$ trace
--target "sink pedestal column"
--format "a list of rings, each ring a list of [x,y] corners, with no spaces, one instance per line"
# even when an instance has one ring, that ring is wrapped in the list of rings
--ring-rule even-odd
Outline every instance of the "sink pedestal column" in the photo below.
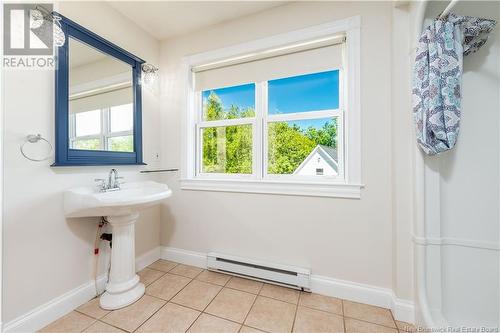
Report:
[[[103,309],[112,310],[118,309],[131,304],[143,296],[145,289],[145,285],[139,282],[139,277],[135,271],[135,223],[140,214],[137,213],[123,216],[109,216],[107,219],[112,228],[111,270],[110,271],[109,282],[106,286],[106,290],[100,299],[100,305]]]

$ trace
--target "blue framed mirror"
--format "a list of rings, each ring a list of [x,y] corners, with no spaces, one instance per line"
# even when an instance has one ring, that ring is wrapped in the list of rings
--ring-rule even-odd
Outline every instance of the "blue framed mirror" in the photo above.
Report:
[[[140,78],[143,60],[112,43],[58,13],[61,18],[60,24],[66,37],[66,43],[57,49],[57,66],[55,82],[56,103],[55,122],[55,162],[52,166],[118,165],[143,165],[142,148],[142,111]]]

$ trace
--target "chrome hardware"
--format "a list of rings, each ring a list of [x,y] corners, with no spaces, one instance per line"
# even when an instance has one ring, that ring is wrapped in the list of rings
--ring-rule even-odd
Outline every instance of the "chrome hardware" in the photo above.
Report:
[[[94,179],[95,183],[96,182],[98,187],[100,191],[105,191],[107,186],[106,185],[105,179]]]
[[[118,180],[124,179],[124,177],[119,177],[118,175],[118,171],[114,168],[109,171],[108,177],[107,184],[105,179],[95,179],[96,182],[98,182],[97,186],[101,192],[115,191],[120,190],[120,184],[121,186],[124,182]]]

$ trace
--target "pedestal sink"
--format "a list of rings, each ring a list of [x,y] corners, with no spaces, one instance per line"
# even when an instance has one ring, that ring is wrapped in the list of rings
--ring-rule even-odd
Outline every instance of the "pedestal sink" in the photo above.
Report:
[[[66,217],[78,217],[105,216],[112,227],[112,237],[111,266],[109,280],[105,292],[100,299],[100,304],[103,309],[112,310],[121,308],[131,304],[140,298],[145,293],[145,286],[139,282],[139,277],[135,271],[135,223],[139,216],[139,210],[158,203],[171,195],[171,191],[167,185],[151,181],[125,183],[119,191],[101,192],[95,187],[81,187],[68,190],[64,192],[64,208]]]

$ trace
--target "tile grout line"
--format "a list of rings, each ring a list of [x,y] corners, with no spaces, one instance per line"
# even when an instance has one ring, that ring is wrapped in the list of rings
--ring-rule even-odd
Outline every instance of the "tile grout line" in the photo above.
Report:
[[[258,296],[260,296],[261,295],[251,293],[241,290],[231,288],[227,287],[222,287],[220,291],[219,292],[206,307],[202,312],[203,313],[220,319],[225,320],[241,325],[240,329],[240,331],[243,326],[246,326],[253,327],[245,324],[246,319],[252,308]],[[255,296],[254,302],[253,302],[251,307],[242,323],[240,323],[231,319],[225,318],[220,316],[205,312],[205,311],[213,301],[224,288],[241,292]],[[227,284],[233,277],[233,275],[226,283],[227,286]],[[264,332],[269,333],[271,333],[266,331],[262,330]],[[180,304],[172,302],[172,303],[180,305]],[[193,309],[193,308],[188,307],[188,308]]]
[[[295,305],[299,305],[298,304],[300,298],[301,290],[298,290],[293,288],[289,288],[281,286],[278,286],[284,288],[291,291],[297,291],[299,296],[296,303],[270,296],[263,295],[261,294],[266,284],[265,282],[258,295],[264,297],[284,302]]]
[[[97,320],[96,320],[93,322],[87,327],[80,331],[80,333],[83,333],[84,332],[96,323],[99,321]]]
[[[191,324],[186,331],[187,332],[194,324],[205,311],[204,311],[213,301],[223,289],[225,287],[222,287],[218,285],[217,286],[221,288],[217,294],[214,297],[203,310],[200,311],[200,310],[192,308],[188,306],[176,303],[172,300],[193,281],[194,281],[196,277],[197,277],[205,270],[201,270],[203,271],[201,272],[195,276],[192,280],[170,299],[168,302],[194,310],[199,312],[199,314],[197,317]],[[201,282],[207,283],[208,284],[215,285],[208,282],[201,281],[196,279],[196,281]]]
[[[152,270],[159,271],[164,273],[168,273],[169,272],[179,265],[181,265],[178,263],[174,263],[176,262],[168,261],[170,262],[174,264],[176,264],[168,270],[166,271],[159,269],[150,267],[150,266],[159,261],[166,261],[162,259],[160,259],[156,261],[148,266],[144,267]]]
[[[357,318],[346,316],[345,318],[363,322],[366,323],[378,326],[395,330],[399,331],[399,328],[395,327],[388,326],[377,323],[372,322],[365,320]]]
[[[165,306],[176,296],[194,280],[192,277],[190,282],[189,282],[174,295],[168,300],[165,300],[161,298],[150,295],[147,295],[158,299],[159,299],[166,302],[165,304],[156,311],[150,316],[133,331],[134,332],[136,331],[148,321],[158,312]],[[178,266],[178,264],[173,267],[167,272],[162,276],[164,276],[176,267]],[[195,321],[197,320],[199,316],[195,319]],[[171,302],[174,304],[177,304],[175,303]]]
[[[186,333],[196,321],[203,313],[220,319],[225,320],[241,325],[240,330],[243,326],[247,326],[256,329],[260,330],[266,333],[272,333],[270,332],[244,323],[248,316],[256,301],[259,296],[265,298],[273,300],[275,299],[264,296],[248,293],[255,296],[255,299],[242,324],[236,321],[216,315],[212,314],[193,308],[189,306],[177,303],[170,300],[168,302],[164,299],[151,295],[146,295],[153,298],[166,302],[161,308],[156,311],[142,323],[133,332],[135,332],[149,320],[158,312],[169,303],[179,306],[184,307],[191,310],[199,312],[199,314],[193,322],[186,331]],[[125,332],[129,332],[121,328],[109,323],[100,320],[109,314],[109,313],[99,319],[91,318],[96,320],[92,324],[83,330],[87,329],[91,326],[98,321],[105,324],[121,330]],[[357,320],[366,323],[387,328],[394,329],[396,328],[378,324],[357,318],[348,317],[346,318]],[[314,308],[306,307],[306,308],[314,310],[319,311],[326,314],[339,316],[340,315],[329,312],[315,309]],[[344,323],[344,332],[346,332],[345,317],[342,315]],[[184,287],[175,295],[170,299],[172,299],[186,287]],[[277,300],[275,300],[288,304],[293,304]],[[299,305],[297,304],[296,312]],[[395,330],[399,332],[399,328]],[[407,333],[405,330],[403,333]],[[88,315],[85,316],[89,317]],[[295,323],[295,316],[294,321]],[[292,328],[293,331],[293,325]]]
[[[191,324],[185,332],[189,331],[189,330],[199,318],[202,314],[213,315],[205,312],[205,311],[208,307],[211,304],[224,288],[224,286],[218,286],[221,287],[221,288],[217,294],[208,304],[200,313],[198,316]],[[221,319],[225,319],[226,318],[222,318],[215,316],[213,316]],[[206,282],[205,283],[211,284],[212,283]],[[205,282],[199,280],[196,281]],[[241,325],[240,329],[241,331],[241,327],[242,327]],[[199,275],[198,273],[197,277]],[[229,278],[228,282],[230,280]],[[213,283],[212,285],[214,285]],[[176,304],[175,302],[174,304]],[[197,311],[199,311],[198,309]],[[226,283],[227,285],[227,282]]]
[[[323,313],[332,315],[343,316],[343,312],[342,310],[342,314],[337,313],[328,311],[321,309],[305,305],[301,304],[299,304],[299,306],[314,310],[319,311]],[[338,299],[342,301],[344,300],[340,299]],[[291,303],[289,304],[294,304],[292,303]]]
[[[203,313],[204,312],[199,312],[198,316],[193,320],[193,321],[184,332],[188,332],[194,324],[200,317]]]
[[[235,323],[235,324],[244,325],[244,322],[243,324],[238,322],[231,319],[225,318],[218,315],[213,314],[203,311],[201,311],[198,309],[193,308],[189,306],[177,303],[173,301],[169,301],[168,303],[172,303],[172,304],[184,307],[195,311],[209,315],[217,318]],[[250,294],[257,297],[259,295],[252,294]],[[267,333],[271,333],[266,331],[265,331],[261,329],[263,331]],[[246,326],[252,327],[253,326],[245,325]],[[153,297],[157,298],[158,297],[152,296]]]
[[[194,324],[200,317],[203,313],[207,315],[234,323],[240,325],[239,331],[243,330],[243,326],[247,326],[253,328],[266,332],[267,331],[246,324],[247,319],[259,297],[261,297],[289,304],[295,305],[295,311],[292,326],[292,333],[297,319],[298,309],[300,306],[331,315],[339,315],[336,313],[308,306],[300,305],[300,301],[303,292],[299,291],[299,296],[296,304],[270,296],[266,296],[261,294],[266,284],[262,282],[256,294],[243,290],[233,288],[228,285],[235,276],[222,273],[218,273],[230,277],[223,285],[207,281],[197,279],[202,273],[211,271],[203,269],[193,277],[183,275],[171,272],[177,267],[184,264],[180,264],[170,261],[169,262],[176,264],[167,271],[151,268],[147,265],[142,271],[146,268],[155,271],[164,273],[146,286],[149,286],[161,279],[167,274],[178,276],[191,280],[168,300],[152,295],[144,294],[148,296],[161,301],[165,303],[139,324],[139,326],[129,332],[135,332],[138,330],[169,303],[199,312],[198,316],[194,320],[189,326],[187,330],[191,329]],[[205,312],[223,290],[225,288],[241,292],[251,295],[255,297],[242,323],[216,315]],[[196,281],[219,287],[221,288],[217,293],[201,311],[185,305],[171,301],[188,286],[194,281]],[[404,330],[399,330],[391,309],[388,308],[394,327],[388,326],[366,320],[348,316],[345,315],[345,304],[346,300],[338,298],[341,302],[342,316],[344,328],[344,333],[347,333],[346,319],[352,319],[378,326],[389,328],[398,332],[408,333]],[[75,312],[93,320],[91,324],[85,327],[82,332],[99,322],[118,329],[121,331],[126,331],[121,328],[103,321],[107,316],[118,310],[113,310],[99,318],[95,318],[80,311],[81,310],[75,309]],[[97,298],[93,297],[89,302]],[[250,280],[240,277],[238,277],[245,280]],[[365,303],[358,303],[365,305]]]
[[[132,331],[133,332],[137,331],[142,325],[143,325],[158,312],[167,304],[168,304],[168,301],[163,300],[161,301],[165,301],[165,304],[155,311],[145,320],[141,323],[140,322],[139,326]],[[163,274],[162,277],[165,276],[165,275],[179,265],[177,264],[176,264],[168,271]],[[146,291],[142,297],[141,295],[141,298],[145,296],[146,295]],[[158,281],[161,277],[157,279]],[[148,296],[150,296],[149,294]]]
[[[158,310],[154,311],[148,318],[141,323],[140,323],[138,327],[133,330],[132,332],[135,332],[141,327],[148,321],[157,313],[164,307],[169,303],[167,302],[165,302],[165,304],[161,306]]]
[[[204,309],[200,311],[203,313],[205,313],[205,311],[215,299],[221,292],[221,291],[225,288],[220,286],[219,285],[220,289],[217,293],[212,299],[204,308]],[[204,281],[200,281],[198,282],[202,282]]]
[[[299,306],[306,307],[306,308],[322,312],[327,314],[339,316],[364,322],[381,326],[388,328],[395,329],[399,330],[399,328],[395,327],[388,326],[383,324],[372,322],[367,320],[349,316],[346,316],[344,310],[344,303],[346,300],[340,298],[336,298],[339,299],[342,303],[342,314],[340,314],[333,312],[327,311],[322,309],[316,308],[310,306],[299,304]],[[368,304],[363,303],[359,303],[359,304],[368,305]],[[383,308],[381,309],[385,309],[387,308]],[[267,296],[262,296],[265,297]],[[337,297],[332,297],[335,298]]]
[[[292,323],[292,327],[290,332],[293,332],[295,325],[296,320],[297,318],[298,308],[301,296],[302,295],[300,291],[299,293],[299,298],[297,300],[297,304],[295,306],[295,310],[294,317]]]
[[[389,311],[391,315],[391,317],[396,328],[397,332],[400,332],[399,328],[397,324],[391,309],[389,309]]]
[[[80,312],[81,311],[76,311],[76,309],[69,312],[65,315],[52,322],[51,322],[43,327],[39,330],[36,332],[42,332],[42,330],[53,324],[70,314],[74,312],[76,312],[76,313],[93,320],[89,325],[85,327],[80,331],[78,332],[83,332],[98,321],[99,320],[90,316]]]
[[[290,302],[283,301],[276,299],[270,297],[264,296],[260,294],[262,290],[264,287],[265,283],[263,283],[258,292],[258,294],[253,294],[256,296],[254,301],[244,321],[243,326],[247,326],[264,332],[267,333],[272,333],[263,329],[255,327],[245,323],[258,298],[259,297],[260,297],[276,301],[294,305],[293,303],[288,303]],[[297,301],[297,305],[298,307],[298,303]],[[300,299],[300,294],[299,297]]]
[[[147,287],[155,282],[160,279],[167,274],[167,272],[159,271],[157,271],[163,273],[162,275],[152,281],[146,285],[143,281],[142,283],[146,286],[144,287]],[[140,272],[144,270],[144,269],[140,271],[138,272]]]
[[[344,302],[343,298],[342,300],[341,298],[342,315],[343,324],[344,332],[345,333],[347,333],[347,331],[345,319]]]
[[[256,302],[259,295],[258,294],[256,295],[254,294],[255,297],[243,321],[243,323],[239,331],[241,331],[241,330],[245,324],[248,317]],[[260,294],[260,289],[259,292]],[[249,327],[251,327],[250,325]],[[262,287],[261,288],[262,290]]]
[[[188,278],[191,278],[192,280],[196,279],[199,275],[205,271],[205,270],[198,267],[195,268],[197,268],[201,269],[201,271],[197,273],[194,277],[186,276],[178,273],[172,272],[175,268],[182,265],[183,266],[191,267],[195,267],[195,266],[186,265],[182,264],[178,264],[178,265],[172,268],[169,272],[171,274]],[[198,281],[200,281],[199,279]]]
[[[86,327],[81,331],[79,332],[83,332],[90,327],[95,324],[98,320],[85,314],[78,312],[79,313],[89,318],[93,319],[93,321],[90,325]]]
[[[131,332],[135,332],[136,331],[143,325],[152,317],[165,306],[169,302],[160,298],[154,297],[152,298],[155,298],[165,302],[165,304],[163,305],[155,311],[145,320],[139,324],[140,325],[131,331]],[[176,263],[176,265],[172,267],[168,272],[161,271],[165,273],[161,276],[163,277],[164,276],[178,265]],[[117,327],[103,321],[102,322],[104,323],[112,326],[127,332],[130,332],[119,327]],[[131,304],[133,304],[140,300],[141,299],[146,295],[151,297],[153,296],[145,294],[139,299],[135,302]],[[102,317],[103,318],[112,313],[114,311],[110,311],[109,313]],[[155,280],[154,282],[150,283],[151,284],[157,281]],[[160,277],[157,280],[158,280],[162,277]]]
[[[145,269],[147,269],[159,272],[166,273],[169,271],[165,272],[165,271],[154,268],[149,267],[151,266],[147,266],[145,267],[141,270],[135,273],[137,273],[143,271]],[[175,265],[172,269],[176,267]]]
[[[114,328],[118,329],[123,332],[127,332],[128,333],[129,331],[123,329],[113,325],[114,324],[111,324],[104,322],[100,320],[97,320],[97,321],[106,325],[108,325]]]

